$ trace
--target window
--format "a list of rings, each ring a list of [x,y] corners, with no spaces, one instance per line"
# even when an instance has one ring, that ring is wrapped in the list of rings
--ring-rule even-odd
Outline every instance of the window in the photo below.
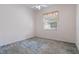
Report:
[[[56,11],[52,12],[43,14],[43,24],[44,22],[43,26],[44,24],[44,29],[47,30],[52,30],[50,29],[55,30],[57,29],[58,15],[58,11]]]

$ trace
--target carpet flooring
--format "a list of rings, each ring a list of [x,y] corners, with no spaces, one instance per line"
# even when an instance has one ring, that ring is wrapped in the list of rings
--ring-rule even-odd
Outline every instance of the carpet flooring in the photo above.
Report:
[[[79,52],[78,52],[75,44],[71,43],[69,43],[58,41],[48,39],[40,38],[34,37],[36,38],[32,38],[21,41],[10,44],[3,46],[0,47],[0,54],[78,54]]]

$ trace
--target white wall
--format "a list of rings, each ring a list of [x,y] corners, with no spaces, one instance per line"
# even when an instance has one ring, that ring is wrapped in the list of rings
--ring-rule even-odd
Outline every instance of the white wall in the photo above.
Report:
[[[77,38],[76,43],[79,51],[79,5],[75,6],[77,7],[76,10],[76,40]]]
[[[33,17],[33,11],[26,7],[27,6],[21,5],[0,5],[0,46],[3,45],[11,43],[17,41],[23,40],[34,36],[33,33],[34,35],[34,30]]]
[[[75,32],[75,22],[76,18],[75,20],[76,5],[54,5],[46,9],[44,9],[37,13],[36,16],[37,17],[36,20],[36,36],[45,38],[57,40],[62,41],[68,42],[75,43],[76,38],[75,35],[76,37]],[[44,13],[48,12],[57,11],[55,10],[59,11],[59,19],[57,31],[51,31],[53,30],[47,31],[49,30],[45,31],[43,28],[42,15]],[[37,16],[37,14],[38,14],[38,15]]]

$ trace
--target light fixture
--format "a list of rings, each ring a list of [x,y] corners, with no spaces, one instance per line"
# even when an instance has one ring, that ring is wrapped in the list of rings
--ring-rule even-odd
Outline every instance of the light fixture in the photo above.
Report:
[[[35,5],[31,7],[37,9],[39,10],[43,8],[48,7],[47,5]]]

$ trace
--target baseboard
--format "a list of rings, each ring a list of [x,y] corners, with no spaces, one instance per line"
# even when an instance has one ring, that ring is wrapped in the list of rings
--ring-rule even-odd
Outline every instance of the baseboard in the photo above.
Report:
[[[19,40],[11,42],[6,44],[0,45],[1,46],[9,45],[14,43],[22,41],[28,39],[34,38],[34,36],[32,37],[26,38],[22,40]]]
[[[42,37],[34,36],[35,37],[42,39],[47,39],[56,41],[60,41],[61,40],[51,39]],[[71,42],[61,41],[62,42],[74,44],[76,45],[76,44]]]

